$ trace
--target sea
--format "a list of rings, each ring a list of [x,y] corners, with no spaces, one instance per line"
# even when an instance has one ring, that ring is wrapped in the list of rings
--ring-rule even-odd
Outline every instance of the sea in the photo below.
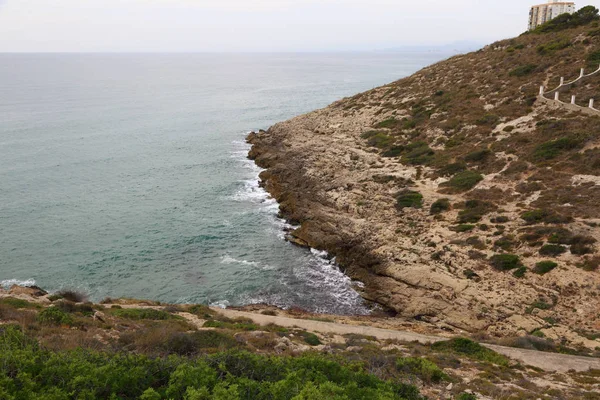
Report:
[[[0,54],[0,285],[35,284],[51,292],[63,289],[82,291],[95,301],[108,297],[131,297],[178,303],[201,303],[225,307],[261,303],[335,314],[367,314],[370,309],[359,294],[361,283],[350,281],[327,253],[295,247],[284,240],[286,222],[277,217],[278,205],[258,184],[259,168],[247,158],[246,133],[325,106],[334,101],[401,78],[449,55],[436,52],[377,52],[372,53],[298,54]]]

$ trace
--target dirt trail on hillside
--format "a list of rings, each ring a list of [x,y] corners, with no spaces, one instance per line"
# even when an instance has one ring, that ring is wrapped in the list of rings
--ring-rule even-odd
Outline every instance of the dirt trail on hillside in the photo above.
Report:
[[[427,344],[447,340],[447,338],[379,328],[318,321],[276,316],[271,316],[227,309],[213,308],[216,312],[229,318],[248,318],[260,325],[274,324],[285,327],[295,327],[321,333],[331,333],[340,335],[351,334],[357,334],[374,337],[381,340],[392,339],[411,342],[416,341],[423,344]],[[596,358],[577,356],[507,347],[482,343],[482,345],[510,358],[531,366],[548,371],[567,372],[572,369],[579,372],[591,369],[600,369],[600,359]]]

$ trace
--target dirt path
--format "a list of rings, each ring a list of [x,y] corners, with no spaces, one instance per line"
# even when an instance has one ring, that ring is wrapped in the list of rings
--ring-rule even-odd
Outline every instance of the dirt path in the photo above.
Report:
[[[229,318],[237,318],[242,317],[252,319],[256,324],[263,325],[274,324],[285,327],[295,327],[321,333],[331,333],[340,335],[351,334],[357,334],[375,337],[380,340],[393,339],[404,341],[415,341],[426,344],[447,340],[446,338],[365,326],[350,325],[335,323],[258,314],[227,309],[213,308],[216,312]],[[600,369],[600,358],[595,358],[543,352],[488,344],[481,344],[512,359],[517,360],[525,364],[548,371],[566,372],[570,370],[574,370],[579,372],[591,369]]]

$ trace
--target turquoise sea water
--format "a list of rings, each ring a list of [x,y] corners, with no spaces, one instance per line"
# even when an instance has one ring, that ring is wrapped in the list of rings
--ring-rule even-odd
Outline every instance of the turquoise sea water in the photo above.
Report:
[[[59,54],[30,55],[0,54],[0,280],[5,286],[15,282],[33,282],[49,290],[71,288],[88,292],[95,301],[106,296],[125,296],[173,302],[193,302],[236,305],[261,302],[327,312],[359,313],[367,310],[352,284],[323,253],[296,248],[282,240],[284,223],[276,217],[277,206],[257,184],[258,168],[246,158],[245,133],[326,105],[338,99],[400,78],[444,56],[439,54],[358,54],[248,55],[185,54],[89,55]]]

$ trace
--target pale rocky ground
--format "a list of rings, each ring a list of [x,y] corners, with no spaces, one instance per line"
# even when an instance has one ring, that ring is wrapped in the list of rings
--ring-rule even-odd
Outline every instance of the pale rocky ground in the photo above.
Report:
[[[391,116],[399,120],[407,114],[402,105],[416,98],[413,86],[405,87],[407,94],[398,96],[386,107],[381,106],[390,87],[386,86],[366,93],[360,99],[362,106],[348,111],[347,100],[276,125],[248,137],[253,146],[250,156],[268,170],[261,175],[265,186],[282,205],[282,215],[303,225],[291,235],[295,242],[328,251],[336,256],[349,275],[365,284],[363,297],[395,311],[399,319],[424,321],[441,330],[478,332],[497,337],[518,336],[537,332],[552,340],[590,349],[600,348],[600,339],[587,339],[579,331],[600,332],[600,273],[584,271],[576,267],[579,257],[566,253],[556,258],[559,268],[545,275],[528,274],[526,279],[515,278],[511,273],[495,271],[485,259],[498,252],[489,247],[479,251],[482,259],[474,259],[471,247],[463,244],[474,232],[458,233],[449,229],[457,217],[458,209],[442,214],[441,218],[429,215],[430,205],[439,198],[449,198],[452,204],[466,200],[467,194],[440,193],[440,185],[448,179],[436,177],[430,167],[402,165],[398,158],[384,158],[360,136]],[[489,220],[498,215],[507,216],[506,232],[515,232],[524,225],[519,215],[540,198],[541,193],[534,193],[525,197],[516,191],[516,186],[527,179],[527,172],[518,180],[508,178],[501,173],[520,159],[517,154],[495,153],[496,158],[506,164],[501,170],[487,174],[474,190],[503,193],[499,202],[500,210],[487,215],[483,222],[495,226]],[[533,131],[536,119],[555,112],[554,106],[537,102],[527,115],[502,121],[491,131],[497,141]],[[399,212],[395,207],[395,195],[404,187],[420,192],[425,199],[422,209],[406,208]],[[567,227],[575,233],[591,236],[600,242],[600,229],[589,225],[600,220],[588,217],[585,221],[577,219]],[[572,175],[570,183],[574,189],[582,184],[600,185],[600,177],[593,175]],[[549,258],[533,254],[535,251],[522,244],[513,253],[526,256],[526,266]],[[425,132],[434,150],[442,135],[433,127]],[[498,239],[492,231],[476,233],[486,244]],[[548,310],[529,307],[540,299],[554,306]],[[500,99],[484,99],[485,109],[490,111]],[[395,181],[377,183],[374,176],[396,177]],[[477,280],[467,279],[464,274],[468,269],[477,273]],[[414,82],[429,72],[430,67],[413,77]],[[445,119],[443,114],[433,114],[431,118]],[[508,125],[515,128],[511,133],[503,131]],[[600,143],[588,143],[584,151]],[[453,71],[456,78],[461,72]]]

